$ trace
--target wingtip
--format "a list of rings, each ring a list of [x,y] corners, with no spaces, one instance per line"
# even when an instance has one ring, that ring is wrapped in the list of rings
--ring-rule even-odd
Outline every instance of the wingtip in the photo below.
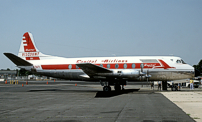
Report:
[[[6,52],[2,54],[6,55],[4,56],[11,55],[15,55],[12,53],[8,53]]]

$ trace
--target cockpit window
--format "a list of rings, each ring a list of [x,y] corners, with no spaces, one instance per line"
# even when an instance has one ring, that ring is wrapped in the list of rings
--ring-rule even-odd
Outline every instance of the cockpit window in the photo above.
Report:
[[[177,60],[176,63],[177,63],[180,64],[178,63],[182,64],[186,64],[182,59],[181,60]]]
[[[176,63],[181,63],[181,60],[177,60]]]
[[[182,60],[181,58],[181,62],[184,64],[187,64]]]

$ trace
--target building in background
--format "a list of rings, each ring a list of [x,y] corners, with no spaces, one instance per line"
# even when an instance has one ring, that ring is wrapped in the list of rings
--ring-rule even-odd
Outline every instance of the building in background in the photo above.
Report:
[[[4,79],[13,78],[17,76],[18,70],[0,70],[0,79]]]

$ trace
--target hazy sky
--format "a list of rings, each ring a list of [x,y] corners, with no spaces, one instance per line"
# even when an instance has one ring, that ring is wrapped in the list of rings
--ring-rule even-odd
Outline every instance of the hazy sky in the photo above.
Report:
[[[202,0],[22,0],[0,0],[0,69],[4,69],[8,68],[15,69],[15,65],[2,54],[5,52],[10,52],[17,55],[18,53],[23,34],[28,31],[32,33],[33,35],[38,49],[45,54],[67,57],[106,56],[115,56],[134,55],[172,55],[179,56],[192,65],[197,64],[202,58]]]

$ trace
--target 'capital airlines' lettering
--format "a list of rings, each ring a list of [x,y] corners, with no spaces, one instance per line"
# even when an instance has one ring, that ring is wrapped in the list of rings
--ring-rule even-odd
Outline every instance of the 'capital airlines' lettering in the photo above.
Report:
[[[22,53],[22,57],[28,57],[39,56],[39,52],[30,52],[26,53]]]
[[[98,61],[96,60],[83,60],[85,61],[81,60],[77,60],[76,64],[77,63],[96,63]]]
[[[113,60],[109,59],[105,59],[107,60],[102,60],[103,63],[127,63],[128,61],[127,60],[123,60],[115,59]]]

